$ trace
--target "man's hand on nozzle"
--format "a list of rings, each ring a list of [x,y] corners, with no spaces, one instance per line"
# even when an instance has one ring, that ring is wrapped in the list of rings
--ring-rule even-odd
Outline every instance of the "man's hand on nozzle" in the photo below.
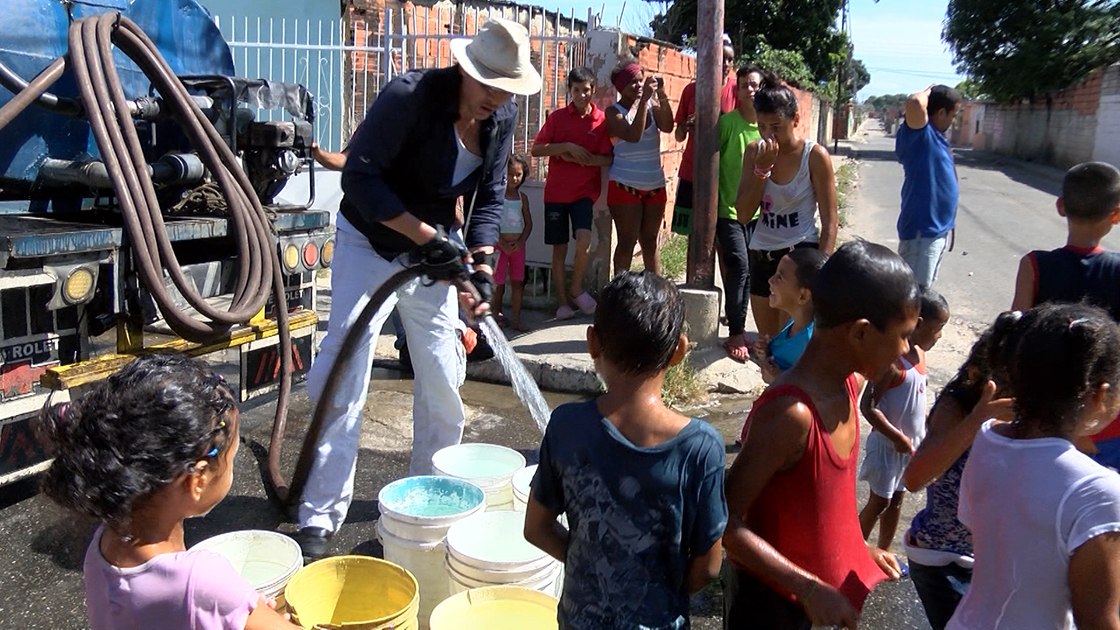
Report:
[[[437,227],[435,236],[430,240],[412,250],[409,255],[409,266],[421,266],[428,277],[434,280],[450,282],[467,278],[469,274],[466,262],[469,256],[467,249],[460,244],[448,238],[445,230],[441,227]]]

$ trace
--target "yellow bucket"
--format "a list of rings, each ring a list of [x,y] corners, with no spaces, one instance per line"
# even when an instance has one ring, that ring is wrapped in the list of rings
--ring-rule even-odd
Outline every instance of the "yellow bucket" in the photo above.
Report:
[[[418,583],[412,574],[398,565],[380,559],[364,556],[342,556],[324,559],[308,565],[296,573],[287,584],[286,597],[292,621],[308,629],[383,630],[414,630],[418,629],[419,593]]]
[[[554,630],[558,628],[557,614],[558,600],[541,592],[517,586],[492,586],[465,591],[443,601],[433,610],[430,621],[430,630],[460,630],[464,628],[494,630]]]

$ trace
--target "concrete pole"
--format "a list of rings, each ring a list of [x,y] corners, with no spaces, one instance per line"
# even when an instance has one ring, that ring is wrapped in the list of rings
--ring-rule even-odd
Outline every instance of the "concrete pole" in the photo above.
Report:
[[[720,112],[719,96],[721,92],[724,8],[723,0],[699,0],[697,14],[697,61],[696,118],[694,131],[694,202],[689,250],[692,265],[686,282],[691,288],[710,289],[714,287],[714,245],[717,211],[719,142],[718,119]]]

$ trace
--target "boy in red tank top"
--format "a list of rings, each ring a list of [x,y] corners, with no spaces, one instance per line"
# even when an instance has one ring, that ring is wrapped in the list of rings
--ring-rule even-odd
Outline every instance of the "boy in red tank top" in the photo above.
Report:
[[[899,578],[899,565],[891,553],[865,545],[856,510],[856,477],[859,446],[858,394],[866,379],[877,380],[909,347],[908,339],[917,324],[920,292],[908,265],[884,246],[857,240],[843,245],[825,264],[814,283],[815,333],[797,365],[780,376],[754,405],[742,433],[742,449],[728,474],[726,493],[730,517],[723,541],[732,564],[725,569],[725,629],[807,630],[813,626],[838,626],[855,629],[864,598],[879,581]]]

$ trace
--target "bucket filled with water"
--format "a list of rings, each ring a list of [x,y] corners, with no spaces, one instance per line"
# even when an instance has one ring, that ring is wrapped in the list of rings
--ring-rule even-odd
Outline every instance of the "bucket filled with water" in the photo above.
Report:
[[[377,525],[377,531],[384,550],[384,558],[409,570],[418,581],[420,596],[419,620],[424,624],[434,606],[448,596],[447,582],[443,567],[445,552],[444,540],[449,526],[486,509],[486,496],[482,489],[468,481],[447,476],[418,476],[398,480],[383,487],[378,496],[381,517]]]
[[[523,538],[524,513],[513,511],[492,511],[478,514],[457,523],[448,530],[447,541],[446,573],[449,589],[452,594],[482,587],[497,585],[514,585],[556,596],[562,587],[562,564]]]
[[[557,616],[558,602],[556,598],[540,592],[514,586],[495,586],[476,589],[457,594],[441,603],[433,612],[431,618],[431,630],[459,630],[468,629],[505,630],[554,630],[558,627]]]
[[[512,479],[514,475],[525,467],[525,458],[515,450],[497,445],[476,443],[451,446],[437,451],[432,458],[434,474],[467,480],[482,488],[486,494],[487,510],[512,510],[514,501]]]
[[[293,622],[309,629],[321,626],[342,630],[417,630],[420,596],[418,584],[414,576],[402,567],[387,561],[365,556],[339,556],[314,562],[300,570],[290,580],[287,591],[289,608]]]
[[[291,578],[303,565],[303,557],[299,544],[289,537],[276,532],[260,530],[246,530],[226,533],[207,539],[197,544],[192,548],[210,551],[226,558],[237,572],[243,577],[266,599],[276,599],[276,610],[283,610],[285,603],[285,589]]]

